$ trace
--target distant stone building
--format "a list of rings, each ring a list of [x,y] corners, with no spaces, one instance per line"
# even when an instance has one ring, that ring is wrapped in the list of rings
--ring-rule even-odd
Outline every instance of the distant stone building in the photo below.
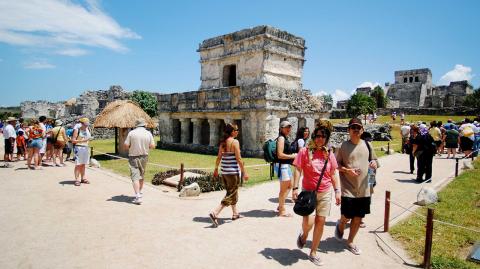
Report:
[[[356,93],[360,93],[368,96],[371,96],[372,90],[372,88],[370,87],[361,87],[356,89]]]
[[[346,109],[346,108],[348,101],[349,100],[340,100],[342,101],[337,101],[336,108],[339,109]]]
[[[73,98],[67,101],[58,102],[54,103],[45,101],[25,101],[20,104],[23,118],[37,118],[41,116],[45,116],[48,118],[61,119],[67,122],[73,121],[76,118],[81,116],[93,119],[97,114],[101,112],[106,105],[112,101],[128,99],[131,93],[126,92],[119,86],[111,86],[109,90],[91,91],[86,91],[77,98]]]
[[[259,26],[204,40],[199,46],[201,70],[201,84],[198,91],[168,94],[158,94],[159,119],[161,147],[188,150],[213,150],[218,144],[224,126],[228,123],[236,123],[240,129],[239,139],[245,154],[249,156],[259,156],[262,152],[262,146],[265,140],[277,137],[280,121],[286,119],[293,124],[292,137],[300,126],[306,126],[313,129],[323,107],[321,100],[302,88],[302,75],[305,51],[305,40],[289,33],[269,26]]]
[[[467,94],[473,93],[473,87],[466,81],[451,82],[449,86],[435,86],[432,82],[432,74],[429,68],[425,68],[423,69],[418,69],[399,71],[395,71],[395,83],[386,85],[387,96],[389,100],[388,107],[393,108],[421,107],[428,108],[430,107],[437,108],[461,106]]]

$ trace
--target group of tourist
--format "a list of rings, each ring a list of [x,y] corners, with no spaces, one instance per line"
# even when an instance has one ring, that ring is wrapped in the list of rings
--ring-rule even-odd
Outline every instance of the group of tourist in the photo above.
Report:
[[[318,124],[311,135],[309,129],[305,127],[298,130],[295,141],[291,143],[288,139],[292,125],[287,121],[281,121],[279,135],[277,139],[276,153],[277,159],[275,167],[280,182],[278,216],[283,217],[293,216],[285,210],[285,201],[292,189],[292,199],[296,201],[299,194],[299,189],[303,191],[316,191],[316,207],[314,216],[303,216],[302,221],[302,231],[298,236],[296,241],[299,248],[304,248],[310,232],[313,228],[313,238],[310,250],[309,260],[320,267],[323,263],[316,251],[320,243],[326,218],[330,213],[332,192],[335,197],[336,206],[340,206],[341,216],[336,225],[335,236],[339,241],[343,241],[343,235],[347,224],[350,220],[350,230],[346,243],[346,248],[358,256],[362,252],[354,242],[355,237],[366,214],[370,214],[371,188],[368,179],[369,174],[379,166],[377,158],[369,142],[361,138],[364,130],[361,120],[355,118],[350,120],[348,127],[350,139],[342,144],[335,155],[329,146],[329,140],[334,128],[329,121],[323,120]],[[234,124],[226,124],[225,135],[220,144],[214,174],[218,176],[219,165],[222,172],[222,179],[226,188],[226,195],[219,205],[210,212],[209,216],[215,228],[219,225],[218,216],[227,205],[232,207],[232,221],[240,218],[237,207],[239,182],[241,177],[248,180],[248,175],[241,157],[239,142],[235,139],[238,134],[238,127]],[[291,171],[291,164],[294,168],[294,172]],[[340,178],[336,177],[338,170]]]
[[[64,127],[64,123],[60,120],[47,120],[46,116],[41,116],[37,119],[33,119],[27,122],[22,119],[17,119],[13,117],[7,118],[6,123],[3,127],[4,145],[4,167],[12,167],[11,163],[24,159],[28,168],[34,170],[42,169],[42,166],[54,166],[61,167],[65,166],[64,152],[68,160],[73,148],[74,154],[75,168],[74,172],[75,176],[75,185],[80,187],[80,183],[89,184],[85,176],[85,165],[89,163],[90,153],[88,146],[88,142],[92,137],[88,128],[89,122],[89,118],[81,118],[74,126],[70,124]],[[16,159],[12,158],[16,148]]]
[[[432,165],[434,155],[441,156],[446,153],[446,158],[456,158],[457,152],[462,152],[464,157],[477,156],[480,148],[480,118],[476,117],[473,121],[466,117],[462,122],[454,123],[450,118],[444,125],[442,121],[431,121],[428,127],[425,121],[412,124],[405,123],[401,126],[400,131],[402,138],[402,152],[410,155],[409,159],[410,165],[410,173],[413,174],[415,169],[415,159],[417,159],[417,181],[422,182],[431,180],[432,174]]]

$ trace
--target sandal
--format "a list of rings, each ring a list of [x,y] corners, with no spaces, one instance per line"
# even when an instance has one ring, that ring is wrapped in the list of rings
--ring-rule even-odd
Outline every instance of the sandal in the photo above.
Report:
[[[351,245],[347,245],[347,249],[351,252],[356,255],[360,255],[361,253],[361,251],[356,245],[352,244]]]
[[[279,212],[278,217],[292,217],[294,216],[290,213],[282,213],[280,214]]]
[[[75,181],[74,184],[76,186],[80,186],[81,184],[81,182],[79,181]]]
[[[215,228],[218,227],[219,223],[218,225],[218,219],[216,215],[215,215],[212,211],[209,215],[210,218],[213,224],[213,225]]]
[[[81,180],[81,183],[85,184],[89,184],[91,183],[87,180],[89,179],[85,179]]]
[[[299,233],[298,237],[297,238],[297,246],[299,249],[303,249],[304,245],[305,247],[306,242],[303,242],[302,237],[302,233]]]
[[[232,217],[232,221],[236,220],[240,218],[243,218],[245,216],[238,214],[234,214]]]
[[[359,227],[362,228],[366,228],[366,225],[363,221],[361,222]]]
[[[322,260],[320,259],[319,255],[313,256],[309,255],[309,259],[314,265],[318,266],[322,266],[324,264]]]

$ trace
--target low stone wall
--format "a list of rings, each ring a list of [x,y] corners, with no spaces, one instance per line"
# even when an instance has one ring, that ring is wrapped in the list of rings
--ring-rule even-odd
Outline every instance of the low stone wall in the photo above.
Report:
[[[192,153],[192,152],[201,154],[218,155],[218,147],[210,146],[206,145],[192,144],[170,143],[160,141],[156,144],[158,149],[163,149],[177,151],[187,152]],[[244,157],[263,158],[263,151],[242,150],[241,154]]]
[[[382,115],[391,115],[391,113],[395,111],[398,116],[400,112],[404,112],[407,115],[445,115],[450,116],[469,115],[473,116],[480,115],[480,108],[459,107],[437,108],[430,108],[408,107],[403,108],[387,108],[377,109],[377,114]]]
[[[348,118],[348,116],[345,109],[333,109],[330,113],[330,118],[333,119],[339,119]]]

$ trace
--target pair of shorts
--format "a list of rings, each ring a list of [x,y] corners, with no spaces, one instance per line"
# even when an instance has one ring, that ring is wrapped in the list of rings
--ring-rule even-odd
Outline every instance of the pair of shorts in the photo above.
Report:
[[[331,196],[332,192],[329,190],[325,192],[317,192],[316,199],[317,197],[316,212],[316,216],[319,216],[326,217],[330,215],[331,205]]]
[[[54,144],[54,148],[58,150],[58,149],[62,149],[64,148],[66,143],[63,141],[59,141],[57,140]]]
[[[292,179],[292,172],[289,164],[275,164],[276,172],[277,170],[277,175],[280,181],[288,181]]]
[[[25,152],[24,147],[17,147],[17,155],[23,155]]]
[[[474,141],[467,137],[460,137],[460,147],[462,150],[463,151],[471,151],[473,149]]]
[[[45,154],[47,146],[47,142],[46,139],[42,139],[42,147],[40,149],[39,153],[41,154]]]
[[[434,141],[435,144],[437,148],[441,146],[442,142],[441,140],[437,140],[439,141]]]
[[[38,139],[33,139],[28,141],[27,146],[29,148],[34,148],[41,149],[43,146],[43,142],[41,138],[36,138]]]
[[[89,164],[90,155],[90,151],[89,147],[80,146],[76,146],[75,149],[75,164],[78,165],[85,165]]]
[[[9,139],[4,139],[5,146],[4,147],[4,153],[7,154],[13,154],[14,148],[14,146]]]
[[[367,197],[355,198],[341,196],[341,214],[347,218],[350,219],[357,217],[364,218],[366,214],[370,214],[370,211],[371,197]]]
[[[131,180],[134,181],[144,179],[144,176],[148,159],[148,155],[143,155],[139,156],[129,156],[129,166],[131,174]]]

